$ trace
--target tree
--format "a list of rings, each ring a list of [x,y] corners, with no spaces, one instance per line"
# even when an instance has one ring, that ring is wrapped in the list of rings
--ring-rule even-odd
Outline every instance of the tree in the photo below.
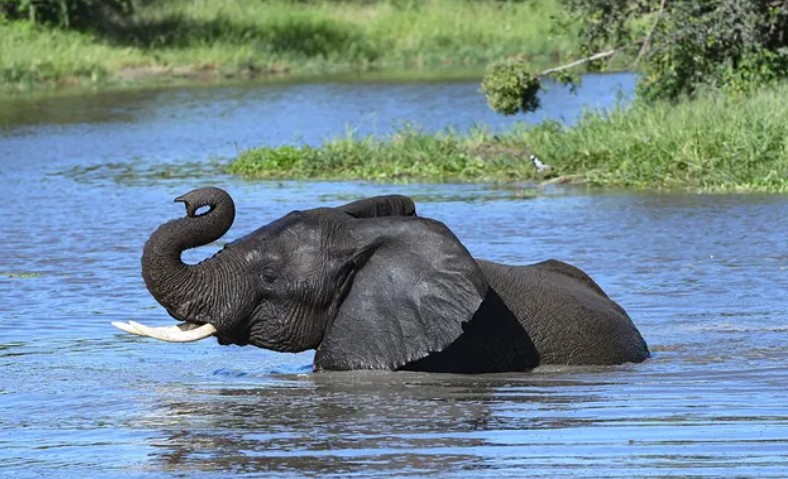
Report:
[[[675,99],[711,89],[743,94],[754,87],[788,77],[788,0],[563,0],[570,20],[580,27],[581,54],[588,55],[583,63],[593,71],[605,70],[607,65],[603,60],[615,53],[622,53],[632,59],[632,66],[643,73],[638,84],[638,96],[644,100]],[[482,85],[491,107],[505,114],[532,111],[539,103],[533,99],[541,87],[540,79],[550,72],[532,73],[527,65],[504,61],[490,67]],[[527,89],[521,89],[517,97],[513,96],[511,76],[516,75]],[[603,51],[611,55],[590,54]],[[499,65],[511,65],[508,69]]]

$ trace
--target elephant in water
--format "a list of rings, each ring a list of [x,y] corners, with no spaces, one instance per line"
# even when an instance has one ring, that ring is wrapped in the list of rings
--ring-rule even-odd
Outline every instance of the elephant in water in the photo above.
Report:
[[[581,270],[555,259],[526,266],[512,266],[474,259],[449,229],[438,221],[417,216],[413,201],[403,196],[382,196],[360,200],[340,207],[295,211],[225,246],[220,252],[196,265],[186,265],[180,258],[183,250],[214,242],[226,233],[234,221],[235,207],[230,195],[218,188],[199,188],[174,200],[185,203],[188,216],[161,224],[145,245],[142,260],[142,275],[151,294],[182,325],[152,328],[134,322],[113,324],[128,332],[171,341],[192,341],[215,335],[220,344],[251,345],[287,353],[315,349],[314,370],[398,369],[459,373],[527,371],[539,365],[609,365],[643,361],[650,356],[647,345],[626,312]]]

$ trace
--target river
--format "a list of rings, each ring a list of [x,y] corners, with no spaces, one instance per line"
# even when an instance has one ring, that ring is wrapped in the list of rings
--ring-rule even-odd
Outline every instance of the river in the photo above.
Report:
[[[309,144],[346,133],[385,134],[409,121],[429,130],[485,125],[494,130],[550,118],[572,123],[585,108],[610,106],[633,95],[632,75],[587,76],[577,95],[555,86],[544,95],[540,113],[509,119],[490,112],[474,82],[392,83],[272,83],[58,95],[0,100],[0,187],[2,202],[0,289],[0,477],[174,478],[233,477],[433,477],[450,478],[523,477],[788,477],[788,197],[772,195],[694,195],[549,187],[530,198],[517,193],[527,186],[463,185],[385,185],[363,182],[250,182],[220,173],[215,164],[253,145]],[[173,323],[147,291],[140,275],[141,246],[160,223],[183,214],[171,199],[204,184],[224,187],[234,196],[239,214],[227,238],[234,239],[292,210],[339,204],[374,194],[399,193],[415,197],[420,214],[446,222],[475,256],[519,265],[554,258],[580,266],[628,311],[650,346],[654,358],[642,364],[603,368],[540,368],[531,373],[470,376],[406,373],[311,373],[312,352],[285,354],[250,348],[222,347],[212,340],[183,346],[123,334],[108,323],[133,319],[153,326]],[[186,253],[187,261],[196,261],[219,248],[215,244]]]

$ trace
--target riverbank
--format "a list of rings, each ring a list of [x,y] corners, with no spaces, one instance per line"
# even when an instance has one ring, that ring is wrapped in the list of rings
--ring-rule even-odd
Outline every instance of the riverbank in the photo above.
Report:
[[[420,2],[333,2],[322,0],[308,2],[235,0],[230,2],[207,2],[196,0],[171,0],[145,4],[129,19],[83,31],[44,28],[23,22],[0,24],[0,88],[8,90],[44,86],[98,85],[182,81],[204,81],[289,74],[316,75],[375,70],[419,70],[452,67],[478,67],[503,56],[520,55],[539,65],[558,64],[577,49],[573,35],[557,36],[552,32],[560,7],[558,0],[537,0],[521,2],[427,0]]]
[[[788,192],[788,109],[784,108],[788,85],[762,90],[746,97],[710,96],[679,103],[637,104],[601,113],[589,112],[570,128],[551,121],[533,126],[521,125],[501,135],[483,131],[428,133],[407,128],[383,139],[350,137],[328,141],[318,148],[303,146],[252,149],[242,153],[229,167],[231,173],[252,178],[276,178],[342,180],[356,179],[386,181],[511,181],[530,180],[583,183],[591,185],[657,189],[678,189],[702,192]],[[533,153],[552,167],[549,171],[538,173],[529,158]]]

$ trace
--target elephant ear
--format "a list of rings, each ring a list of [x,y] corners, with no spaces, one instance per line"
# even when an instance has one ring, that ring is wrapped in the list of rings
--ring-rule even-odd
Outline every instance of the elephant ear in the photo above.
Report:
[[[351,228],[361,245],[358,262],[361,268],[356,270],[351,288],[341,305],[334,321],[327,329],[314,361],[315,370],[396,369],[447,347],[463,333],[463,324],[470,321],[480,306],[488,289],[487,282],[473,257],[445,225],[434,220],[412,217],[392,217],[352,221]]]
[[[337,209],[346,213],[355,218],[371,218],[385,216],[416,216],[416,208],[414,203],[410,198],[400,195],[388,195],[386,196],[379,196],[363,199],[338,207]]]

